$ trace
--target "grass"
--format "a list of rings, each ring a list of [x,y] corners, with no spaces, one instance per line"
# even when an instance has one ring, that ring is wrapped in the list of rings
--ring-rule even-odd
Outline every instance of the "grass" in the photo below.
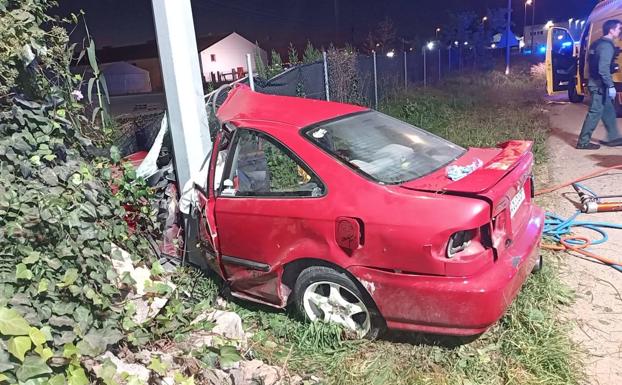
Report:
[[[352,341],[344,339],[339,328],[331,325],[303,323],[293,315],[244,302],[232,302],[229,306],[243,317],[245,329],[253,333],[247,358],[259,358],[271,364],[286,368],[292,374],[319,377],[324,384],[376,384],[519,385],[559,385],[578,384],[581,378],[578,357],[568,336],[569,326],[559,321],[559,308],[572,302],[570,293],[558,278],[556,257],[545,253],[545,267],[540,273],[531,276],[504,318],[476,340],[394,332],[377,341]],[[548,132],[548,120],[529,80],[520,76],[511,80],[496,74],[484,77],[468,76],[449,80],[438,89],[418,90],[396,96],[384,104],[383,110],[392,115],[429,130],[463,146],[492,146],[509,139],[534,139],[537,162],[541,164],[546,160],[545,142]]]

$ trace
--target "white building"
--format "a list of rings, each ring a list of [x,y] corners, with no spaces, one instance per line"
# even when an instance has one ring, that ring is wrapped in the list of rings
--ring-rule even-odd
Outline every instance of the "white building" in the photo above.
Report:
[[[210,45],[200,51],[200,56],[203,76],[206,82],[219,81],[231,81],[245,75],[248,70],[247,66],[246,55],[250,52],[253,71],[256,71],[255,57],[257,48],[256,44],[248,40],[237,33],[233,32],[215,43]],[[260,48],[258,52],[264,63],[267,63],[267,55],[266,51]]]
[[[579,41],[585,24],[585,20],[577,19],[571,19],[567,21],[555,22],[548,22],[545,24],[529,25],[525,26],[524,36],[525,50],[530,51],[532,46],[535,54],[544,54],[546,50],[548,29],[553,26],[567,29],[575,41],[575,43]]]

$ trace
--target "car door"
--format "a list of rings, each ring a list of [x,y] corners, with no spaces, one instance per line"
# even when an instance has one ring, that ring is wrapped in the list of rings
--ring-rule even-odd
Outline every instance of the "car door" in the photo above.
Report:
[[[577,73],[577,59],[574,53],[574,40],[567,29],[556,27],[552,27],[548,29],[547,42],[547,48],[545,61],[547,80],[547,92],[549,95],[559,91],[567,91],[570,84],[575,85],[575,80]]]
[[[326,195],[326,187],[308,165],[291,150],[274,138],[255,129],[237,128],[224,170],[222,186],[218,190],[215,207],[215,222],[217,226],[221,267],[235,294],[281,306],[281,287],[278,272],[274,267],[292,250],[314,240],[325,243],[326,236],[334,230],[331,220],[327,219],[321,209]]]

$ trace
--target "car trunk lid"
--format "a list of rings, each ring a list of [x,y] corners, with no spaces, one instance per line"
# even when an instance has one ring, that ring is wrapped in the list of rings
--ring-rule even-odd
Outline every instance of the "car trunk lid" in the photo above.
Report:
[[[497,247],[499,243],[511,244],[512,237],[521,227],[528,217],[528,206],[531,200],[531,174],[533,162],[533,155],[531,151],[533,143],[529,141],[511,141],[499,144],[498,149],[483,149],[473,148],[449,165],[466,166],[476,162],[482,165],[461,179],[454,181],[449,178],[445,167],[423,178],[402,184],[401,187],[412,190],[472,197],[485,200],[490,203],[493,242]]]

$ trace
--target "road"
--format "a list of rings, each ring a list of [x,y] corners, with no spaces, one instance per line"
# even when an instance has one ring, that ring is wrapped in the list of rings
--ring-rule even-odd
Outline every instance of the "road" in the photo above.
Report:
[[[562,278],[576,293],[576,302],[563,317],[573,324],[572,338],[585,352],[585,370],[588,377],[587,384],[612,385],[622,383],[622,273],[592,261],[569,255],[561,254],[566,262],[562,272]],[[571,104],[552,99],[547,102],[553,130],[548,142],[550,153],[549,170],[551,183],[561,183],[606,167],[622,164],[622,147],[612,148],[605,147],[594,151],[576,150],[574,147],[588,107],[583,104]],[[572,188],[565,188],[549,196],[547,209],[568,217],[576,211],[577,196]],[[589,180],[583,183],[600,195],[622,194],[622,170],[609,172],[607,176]],[[591,247],[591,251],[622,263],[622,230],[608,230],[610,240],[603,245]],[[622,224],[622,212],[616,213],[584,214],[579,219],[611,222]],[[605,139],[605,130],[601,123],[594,135],[594,140]],[[578,234],[598,238],[597,234],[577,230]],[[618,119],[618,124],[622,131],[622,119]]]

